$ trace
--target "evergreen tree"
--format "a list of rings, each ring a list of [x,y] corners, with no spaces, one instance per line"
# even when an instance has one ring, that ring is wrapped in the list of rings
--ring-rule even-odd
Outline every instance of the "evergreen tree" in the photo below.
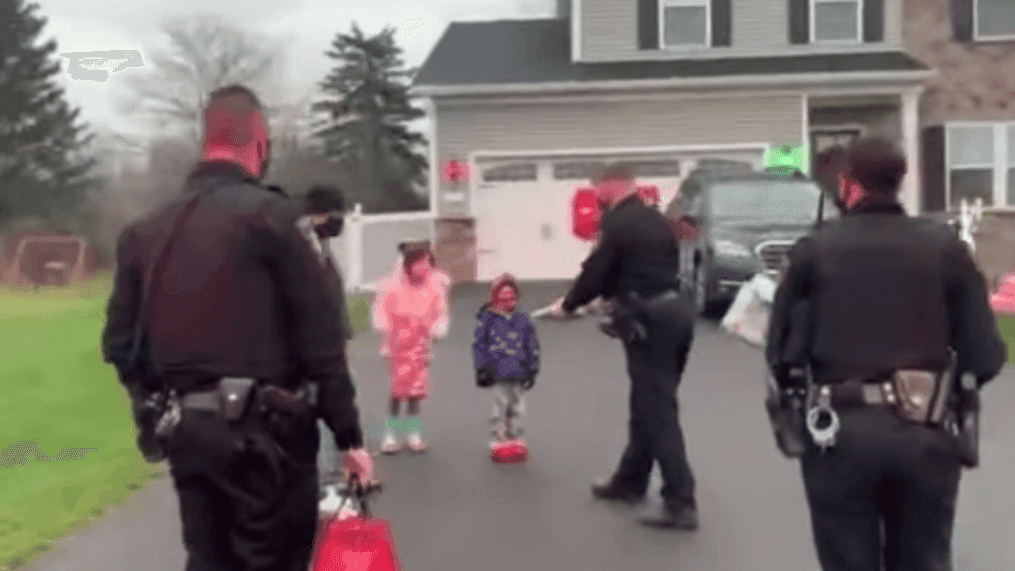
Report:
[[[395,44],[393,28],[387,28],[377,35],[367,38],[354,22],[351,34],[338,34],[326,55],[339,63],[320,85],[327,99],[313,104],[313,111],[326,115],[318,124],[315,134],[322,143],[324,156],[340,163],[350,174],[365,195],[364,208],[371,211],[410,210],[424,208],[426,203],[415,189],[425,188],[428,163],[425,152],[427,142],[422,134],[410,132],[407,124],[424,116],[426,112],[414,106],[408,89],[416,70],[406,69],[401,57],[403,50]]]
[[[67,103],[63,89],[57,85],[55,76],[61,72],[61,64],[55,56],[57,45],[55,39],[43,42],[39,39],[47,20],[36,14],[39,5],[21,0],[0,0],[0,226],[19,219],[35,217],[59,224],[73,218],[94,181],[90,174],[96,160],[86,157],[86,149],[92,137],[85,134],[86,126],[78,121],[79,109],[72,109]]]

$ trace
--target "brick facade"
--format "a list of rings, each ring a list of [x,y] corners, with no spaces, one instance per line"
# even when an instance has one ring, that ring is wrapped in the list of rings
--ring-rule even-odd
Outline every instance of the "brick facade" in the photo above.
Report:
[[[476,280],[475,222],[470,218],[449,218],[435,220],[435,230],[436,238],[435,255],[438,267],[449,274],[454,284]]]
[[[904,17],[903,36],[908,53],[940,72],[939,76],[927,82],[927,88],[921,100],[920,109],[921,124],[938,125],[948,121],[978,121],[1015,120],[1015,41],[1003,42],[961,42],[955,40],[951,0],[904,0]]]

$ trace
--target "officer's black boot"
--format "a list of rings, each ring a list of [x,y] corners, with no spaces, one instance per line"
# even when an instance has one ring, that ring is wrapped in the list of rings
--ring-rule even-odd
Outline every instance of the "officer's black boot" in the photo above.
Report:
[[[615,483],[613,479],[598,481],[592,484],[591,491],[594,498],[602,500],[618,501],[633,503],[643,500],[644,494],[638,494],[624,489]]]
[[[685,502],[673,500],[664,500],[661,510],[657,513],[639,519],[641,524],[651,527],[666,528],[686,530],[696,530],[698,526],[698,519],[696,507],[694,502]]]

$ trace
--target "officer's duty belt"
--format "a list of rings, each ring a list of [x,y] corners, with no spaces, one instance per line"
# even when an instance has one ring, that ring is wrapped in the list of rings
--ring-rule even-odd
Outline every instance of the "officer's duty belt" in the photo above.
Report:
[[[849,408],[867,406],[891,406],[897,402],[896,391],[891,379],[851,380],[816,384],[815,389],[827,387],[830,391],[831,405],[836,408]]]

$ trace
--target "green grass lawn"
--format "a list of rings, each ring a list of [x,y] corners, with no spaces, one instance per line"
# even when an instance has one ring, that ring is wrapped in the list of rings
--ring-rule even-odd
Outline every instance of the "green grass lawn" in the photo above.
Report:
[[[51,542],[88,523],[108,506],[119,503],[159,473],[155,466],[144,463],[136,449],[128,401],[111,368],[101,361],[99,341],[108,289],[108,279],[100,279],[81,287],[0,292],[0,343],[7,357],[0,373],[0,436],[0,569],[20,567],[36,555],[47,550]],[[94,449],[75,459],[45,461],[66,449]]]
[[[102,362],[99,345],[110,283],[107,275],[79,287],[0,291],[0,345],[7,355],[0,376],[0,436],[0,571],[18,568],[49,548],[52,542],[89,523],[108,507],[120,503],[150,480],[163,474],[159,467],[145,463],[135,447],[135,433],[128,400],[111,367]],[[352,295],[349,299],[351,317],[358,332],[369,327],[369,297]],[[48,460],[65,449],[96,449],[65,460]]]
[[[1002,336],[1006,341],[1008,346],[1008,363],[1015,363],[1015,317],[1005,316],[998,316],[998,324],[999,330]]]

